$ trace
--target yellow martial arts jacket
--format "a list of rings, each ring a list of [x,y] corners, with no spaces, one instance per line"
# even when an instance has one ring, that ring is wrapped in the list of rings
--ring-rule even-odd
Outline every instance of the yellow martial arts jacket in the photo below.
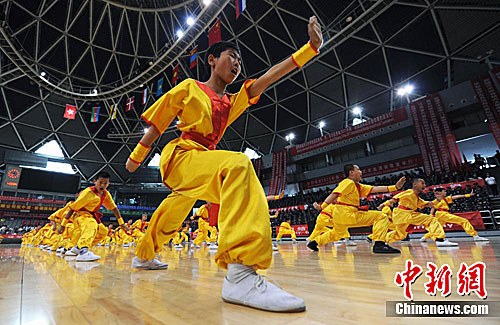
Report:
[[[65,206],[65,207],[59,209],[52,214],[50,215],[48,219],[51,221],[53,221],[57,224],[61,224],[62,220],[65,216],[68,210],[71,203],[73,203],[73,200],[72,202],[68,202]]]
[[[183,81],[164,95],[142,114],[142,118],[150,125],[156,128],[161,134],[165,132],[176,116],[180,122],[176,126],[182,133],[180,137],[169,142],[162,151],[160,162],[160,170],[164,184],[167,177],[169,164],[175,149],[179,147],[186,150],[214,150],[228,126],[232,123],[250,106],[258,102],[260,95],[249,99],[248,88],[255,80],[246,80],[238,93],[234,94],[227,93],[221,98],[210,88],[203,83],[190,78]]]
[[[132,224],[132,228],[135,229],[136,229],[142,232],[145,232],[146,228],[148,224],[148,222],[143,222],[142,219],[138,219]]]
[[[282,228],[287,230],[291,230],[292,229],[291,225],[287,222],[282,222],[280,225],[280,231],[281,229]]]
[[[426,206],[429,202],[422,199],[411,189],[408,189],[408,190],[401,192],[392,198],[398,201],[398,208],[404,210],[409,210],[414,211],[418,209],[418,208],[422,208]]]
[[[434,207],[437,212],[443,212],[441,211],[448,212],[449,212],[450,209],[449,206],[453,201],[452,197],[450,196],[448,196],[441,200],[436,200],[438,199],[433,200]]]
[[[96,222],[100,223],[100,219],[95,214],[103,205],[109,210],[113,210],[117,207],[110,193],[106,190],[104,190],[104,194],[102,196],[98,194],[97,190],[93,187],[88,187],[81,192],[76,200],[68,206],[74,211],[78,211],[80,215],[96,218]],[[121,226],[123,223],[123,219],[119,219],[118,222]]]
[[[337,204],[343,206],[349,206],[359,208],[360,202],[360,197],[367,197],[370,193],[373,187],[373,186],[357,183],[350,179],[347,178],[340,182],[333,192],[339,194],[337,200]]]

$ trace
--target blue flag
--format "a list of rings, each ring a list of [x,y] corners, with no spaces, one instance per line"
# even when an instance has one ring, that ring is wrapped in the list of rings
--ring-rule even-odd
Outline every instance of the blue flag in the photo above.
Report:
[[[163,77],[158,80],[157,85],[156,97],[160,97],[163,93],[163,87],[164,79]]]

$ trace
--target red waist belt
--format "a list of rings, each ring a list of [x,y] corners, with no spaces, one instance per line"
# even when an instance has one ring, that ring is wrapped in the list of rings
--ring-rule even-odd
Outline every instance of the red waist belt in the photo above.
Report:
[[[332,218],[332,215],[326,212],[322,212],[324,211],[320,212],[320,214],[323,214],[329,217],[330,218]]]
[[[442,211],[449,212],[449,209],[441,208],[435,209],[438,211]]]
[[[358,209],[359,210],[364,211],[368,211],[369,207],[368,205],[360,206],[352,205],[340,202],[338,202],[335,204],[346,206],[354,207]]]
[[[200,144],[204,146],[210,150],[215,150],[217,145],[218,141],[213,141],[204,137],[204,136],[199,133],[193,132],[182,132],[181,137],[183,139],[187,140],[191,140]]]
[[[91,214],[98,224],[102,223],[101,222],[101,218],[103,217],[103,214],[102,213],[97,211],[95,212],[84,209],[82,210],[85,211]]]
[[[407,207],[400,205],[396,208],[409,211],[414,211],[414,209],[411,209]]]

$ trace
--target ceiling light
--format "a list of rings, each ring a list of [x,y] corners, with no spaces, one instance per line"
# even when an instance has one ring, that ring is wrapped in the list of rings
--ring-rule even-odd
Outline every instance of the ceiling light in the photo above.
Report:
[[[320,121],[319,124],[319,128],[322,128],[326,125],[324,121]]]
[[[356,115],[360,115],[362,111],[362,108],[358,106],[355,106],[352,111],[352,113]]]
[[[184,36],[184,32],[181,30],[177,30],[176,34],[179,39],[183,37]]]
[[[213,1],[211,0],[203,0],[203,4],[207,6]]]
[[[192,26],[195,24],[195,21],[193,17],[188,17],[186,20],[187,25]]]

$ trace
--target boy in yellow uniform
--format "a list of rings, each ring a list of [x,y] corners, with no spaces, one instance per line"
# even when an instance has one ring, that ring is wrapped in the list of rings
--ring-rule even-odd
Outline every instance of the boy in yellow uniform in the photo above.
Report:
[[[389,223],[388,217],[380,211],[375,211],[366,209],[360,206],[360,201],[361,197],[366,197],[371,193],[392,192],[402,188],[406,180],[403,176],[396,185],[390,186],[373,186],[361,184],[362,176],[362,172],[357,165],[349,164],[344,167],[345,179],[339,183],[337,187],[332,192],[324,201],[322,205],[323,210],[327,208],[329,204],[335,203],[333,210],[333,229],[327,231],[308,243],[307,247],[314,251],[318,251],[318,245],[323,246],[330,242],[335,242],[343,238],[347,238],[348,228],[355,227],[373,226],[373,238],[375,242],[373,249],[373,253],[400,253],[400,251],[387,245],[385,241]]]
[[[209,218],[209,202],[206,204],[201,206],[196,212],[190,219],[193,220],[198,218],[198,223],[197,236],[194,240],[194,244],[198,249],[204,241],[210,242],[209,236],[209,232],[212,233],[214,227],[211,227],[208,222]]]
[[[136,220],[132,225],[132,235],[134,238],[134,240],[137,244],[143,238],[148,224],[147,219],[148,218],[147,214],[142,214],[141,219]]]
[[[182,242],[184,241],[187,243],[189,243],[189,238],[187,234],[188,232],[189,226],[186,225],[185,227],[180,227],[177,235],[178,236],[173,239],[173,243],[175,246],[175,248],[182,248]]]
[[[254,271],[268,268],[272,260],[272,246],[269,231],[269,216],[265,194],[248,157],[241,153],[214,150],[227,128],[251,105],[256,103],[264,90],[297,67],[301,67],[316,55],[322,43],[321,29],[315,17],[311,17],[308,26],[310,41],[289,58],[276,65],[258,79],[245,81],[237,94],[226,94],[226,86],[234,82],[241,71],[240,55],[236,44],[222,41],[211,46],[206,52],[207,62],[211,69],[211,77],[204,83],[189,79],[183,81],[163,96],[141,116],[152,124],[127,161],[126,166],[131,173],[137,169],[148,154],[150,147],[178,116],[179,122],[177,127],[182,133],[180,138],[172,140],[162,151],[160,166],[163,183],[173,191],[160,205],[153,215],[145,237],[138,246],[133,263],[134,267],[150,269],[167,268],[165,264],[155,259],[155,253],[173,236],[196,201],[200,199],[220,204],[220,211],[218,224],[220,233],[219,246],[215,259],[220,268],[228,269],[223,286],[222,297],[225,301],[271,311],[305,311],[304,301],[269,283]]]
[[[323,233],[328,231],[332,229],[334,225],[333,224],[333,210],[335,205],[333,204],[328,205],[325,209],[321,209],[321,206],[317,202],[313,202],[313,207],[321,212],[319,213],[317,217],[315,226],[308,239],[308,242],[316,240],[317,237]]]
[[[390,243],[404,239],[407,235],[406,229],[410,224],[417,225],[423,225],[429,232],[429,236],[435,240],[437,246],[456,246],[458,245],[445,239],[445,234],[442,226],[433,216],[416,211],[426,207],[433,207],[433,203],[423,200],[418,195],[423,192],[426,186],[424,179],[415,179],[413,182],[413,187],[396,195],[391,199],[378,206],[381,210],[385,206],[393,205],[398,203],[398,205],[393,211],[393,216],[394,230],[387,234],[387,242]]]
[[[434,191],[435,195],[435,199],[433,202],[433,207],[431,210],[431,215],[434,215],[437,220],[443,227],[447,223],[458,224],[464,229],[466,233],[473,237],[474,241],[489,241],[489,239],[478,236],[478,233],[467,219],[454,215],[449,212],[450,208],[449,206],[454,200],[463,198],[467,198],[471,197],[475,195],[473,192],[469,194],[462,195],[446,196],[446,190],[443,188],[436,188]],[[421,239],[422,242],[428,241],[426,240],[430,238],[430,233],[426,233]]]
[[[78,251],[77,262],[82,262],[98,260],[100,257],[89,251],[88,248],[102,240],[108,233],[108,229],[101,223],[99,209],[104,205],[107,209],[112,211],[119,224],[124,226],[128,230],[114,201],[107,189],[109,185],[109,181],[110,175],[106,172],[101,172],[96,175],[94,182],[94,186],[87,188],[80,193],[76,201],[69,205],[69,208],[61,225],[63,231],[73,212],[78,212],[78,216],[75,219],[74,223],[80,228],[81,234],[78,240],[76,247],[72,248],[72,251]]]
[[[291,220],[289,219],[284,222],[281,223],[280,226],[278,234],[276,238],[276,239],[278,242],[280,241],[282,236],[285,235],[290,235],[292,239],[293,244],[295,244],[297,243],[296,239],[296,235],[294,230],[293,229],[290,224],[291,222]]]

